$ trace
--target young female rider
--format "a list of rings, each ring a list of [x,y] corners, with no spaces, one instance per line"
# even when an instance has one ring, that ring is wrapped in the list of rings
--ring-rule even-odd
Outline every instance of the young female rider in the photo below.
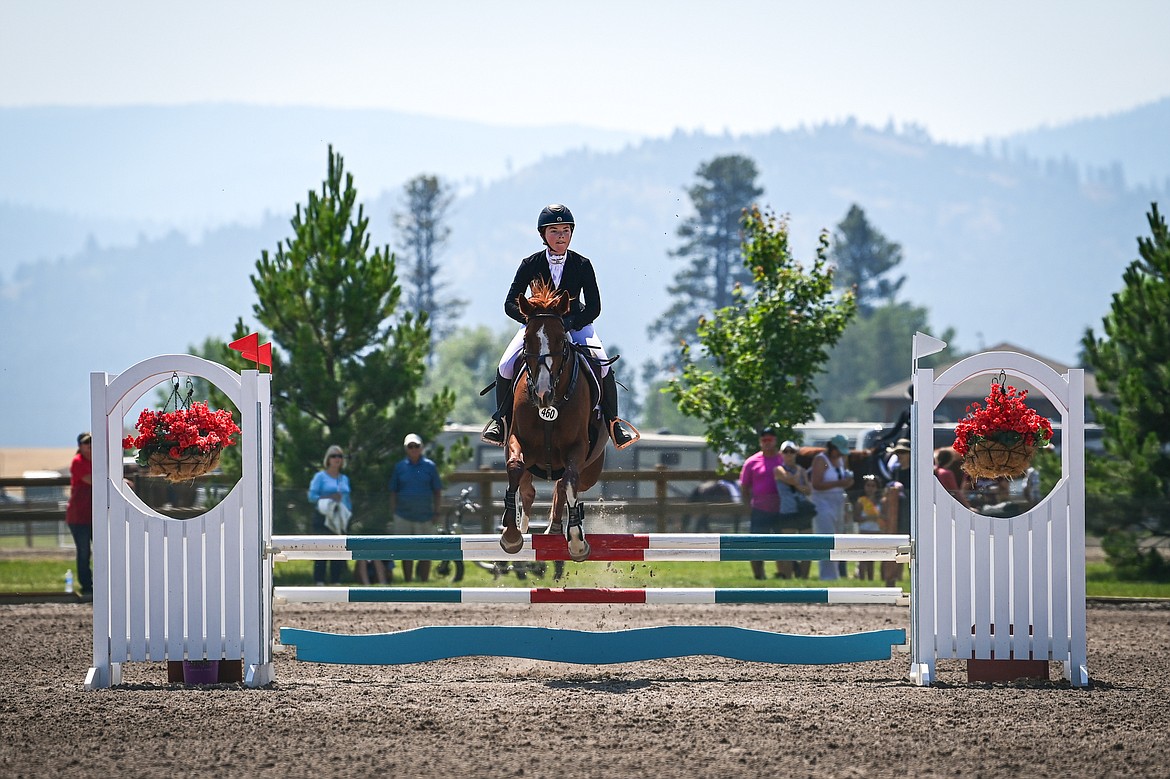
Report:
[[[496,411],[481,437],[485,442],[503,446],[508,418],[512,410],[516,359],[523,348],[525,320],[519,309],[517,297],[527,294],[531,284],[538,278],[567,293],[571,300],[571,312],[564,317],[565,326],[573,343],[589,346],[595,358],[603,361],[607,359],[601,340],[594,331],[593,322],[601,313],[601,300],[593,267],[589,259],[568,249],[575,225],[573,215],[565,205],[552,204],[543,208],[538,217],[537,229],[546,248],[522,260],[504,301],[505,314],[522,324],[519,331],[507,347],[499,364],[495,383]],[[634,427],[618,417],[616,383],[613,372],[602,362],[603,385],[602,412],[615,447],[622,450],[641,437]]]

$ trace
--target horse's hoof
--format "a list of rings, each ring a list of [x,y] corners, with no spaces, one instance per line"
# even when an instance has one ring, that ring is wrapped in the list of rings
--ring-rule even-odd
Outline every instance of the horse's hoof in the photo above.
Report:
[[[524,543],[524,537],[520,532],[510,528],[501,535],[499,543],[503,551],[508,554],[516,554],[522,550]]]
[[[578,545],[579,549],[574,552],[574,544],[570,543],[569,548],[569,554],[572,561],[577,562],[583,562],[588,560],[591,548],[587,541],[583,541]]]
[[[588,559],[590,551],[590,545],[581,532],[579,527],[574,527],[569,529],[569,536],[567,540],[568,552],[571,560],[575,562],[582,562]],[[573,534],[576,529],[576,535]]]

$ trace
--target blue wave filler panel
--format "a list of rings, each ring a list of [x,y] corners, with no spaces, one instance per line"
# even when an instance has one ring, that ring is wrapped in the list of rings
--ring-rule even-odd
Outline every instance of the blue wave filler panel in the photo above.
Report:
[[[467,656],[497,656],[582,664],[608,664],[699,655],[708,655],[755,662],[815,665],[887,660],[892,657],[892,646],[906,644],[906,630],[892,629],[833,636],[801,636],[726,626],[665,626],[606,632],[595,632],[519,626],[435,626],[385,634],[347,635],[283,627],[279,630],[281,643],[297,647],[297,660],[341,664],[378,665],[404,664]]]

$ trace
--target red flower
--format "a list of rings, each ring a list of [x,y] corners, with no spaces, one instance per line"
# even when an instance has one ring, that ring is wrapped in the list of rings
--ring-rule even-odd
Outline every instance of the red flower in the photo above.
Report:
[[[955,428],[956,437],[953,447],[960,456],[966,456],[971,446],[982,440],[994,440],[1009,446],[1023,441],[1026,445],[1040,447],[1047,445],[1053,434],[1051,422],[1026,405],[1027,390],[1019,391],[1010,385],[994,384],[983,406],[976,402],[967,407],[967,415]]]
[[[127,436],[123,441],[123,449],[138,449],[137,461],[142,465],[146,465],[151,453],[167,452],[173,459],[192,454],[214,452],[236,443],[232,436],[241,432],[229,411],[223,410],[210,411],[205,402],[194,402],[189,409],[180,409],[168,412],[143,409],[135,426],[139,433],[137,437]]]

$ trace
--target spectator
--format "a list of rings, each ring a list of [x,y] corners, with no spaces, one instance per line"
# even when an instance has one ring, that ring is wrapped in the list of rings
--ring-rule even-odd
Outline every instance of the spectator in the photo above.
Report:
[[[70,465],[70,495],[66,510],[66,521],[75,542],[77,574],[79,586],[78,595],[83,600],[92,600],[93,578],[91,562],[93,532],[92,521],[93,503],[92,472],[92,437],[88,431],[77,436],[78,449]]]
[[[760,451],[747,458],[741,471],[740,482],[743,501],[751,508],[749,530],[753,534],[774,534],[780,532],[780,498],[774,474],[776,468],[782,464],[783,458],[778,450],[776,429],[770,425],[759,430]],[[750,564],[754,577],[758,580],[767,579],[763,560],[753,560]],[[777,574],[781,571],[781,561],[777,561]]]
[[[842,435],[836,435],[826,443],[825,451],[819,453],[814,457],[811,468],[812,502],[816,505],[817,513],[813,519],[813,533],[830,535],[843,532],[844,510],[846,499],[845,490],[853,485],[853,473],[847,467],[845,452],[849,441]],[[835,580],[839,578],[840,572],[836,563],[825,560],[818,564],[820,580]]]
[[[392,517],[392,533],[400,535],[421,535],[438,526],[440,512],[442,483],[435,463],[423,455],[423,441],[417,434],[411,433],[404,438],[404,445],[407,456],[395,465],[390,482],[390,505]],[[428,582],[431,562],[419,560],[417,564],[417,581]],[[404,581],[410,583],[415,572],[414,561],[403,560],[401,564]]]
[[[794,441],[786,440],[780,446],[782,461],[774,472],[780,499],[780,532],[785,534],[794,533],[808,533],[811,529],[811,523],[798,518],[799,508],[798,494],[808,496],[812,490],[807,473],[796,461],[798,448]],[[812,561],[777,561],[777,576],[782,579],[795,578],[807,579]]]
[[[1029,465],[1025,472],[1023,479],[1024,482],[1022,494],[1026,509],[1030,509],[1038,504],[1042,497],[1041,493],[1040,474],[1038,469],[1033,465]],[[1056,449],[1049,443],[1045,450],[1050,452]]]
[[[371,585],[370,568],[374,570],[374,580],[379,584],[389,584],[392,580],[393,560],[355,560],[355,572],[359,582],[364,585]]]
[[[876,477],[870,473],[862,477],[864,493],[857,498],[855,515],[858,519],[858,531],[862,534],[878,534],[882,532],[881,523],[881,489]],[[857,572],[857,578],[863,580],[874,580],[874,566],[872,560],[858,561]]]
[[[952,448],[944,447],[935,451],[935,464],[934,473],[941,485],[960,503],[967,508],[971,508],[965,493],[960,489],[958,480],[955,475],[953,466],[955,462],[956,454]]]
[[[893,480],[887,486],[882,504],[883,531],[892,534],[909,534],[911,525],[910,509],[912,480],[910,440],[901,438],[894,447],[891,465]],[[903,574],[903,564],[892,561],[882,561],[881,566],[882,579],[887,587],[896,587]]]
[[[1010,480],[1004,476],[988,483],[984,490],[984,503],[979,509],[979,513],[989,517],[1008,518],[1018,516],[1025,510],[1022,506],[1011,499]]]
[[[340,446],[331,445],[327,450],[323,459],[323,469],[315,474],[309,487],[308,498],[315,508],[311,532],[319,535],[334,534],[345,535],[352,510],[350,483],[347,476],[341,472],[345,461],[344,451]],[[317,585],[341,583],[346,571],[345,560],[314,561],[314,578]]]

